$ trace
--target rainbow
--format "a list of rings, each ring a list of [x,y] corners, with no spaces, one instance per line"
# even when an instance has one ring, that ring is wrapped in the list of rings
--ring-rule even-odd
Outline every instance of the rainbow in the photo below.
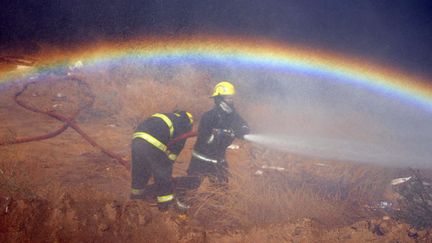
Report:
[[[387,94],[391,94],[415,103],[432,111],[432,87],[431,82],[424,78],[410,75],[383,65],[379,65],[369,60],[346,56],[317,49],[261,40],[230,37],[204,37],[178,37],[174,38],[154,37],[148,37],[122,43],[97,43],[91,46],[79,47],[71,51],[60,51],[44,54],[41,58],[41,65],[27,75],[47,69],[54,69],[65,66],[71,60],[81,60],[86,64],[95,64],[129,57],[147,60],[160,59],[174,60],[191,59],[204,62],[229,63],[248,66],[259,66],[267,68],[274,68],[287,71],[306,73],[313,75],[323,75],[334,78],[339,82],[351,82],[375,89]],[[0,80],[0,86],[17,79],[12,75],[1,75]]]

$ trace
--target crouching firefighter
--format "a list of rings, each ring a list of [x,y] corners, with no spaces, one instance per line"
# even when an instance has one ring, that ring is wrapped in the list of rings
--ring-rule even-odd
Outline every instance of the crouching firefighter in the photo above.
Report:
[[[190,178],[189,189],[195,189],[199,187],[204,177],[208,177],[211,183],[222,186],[226,186],[228,182],[228,164],[225,157],[227,147],[232,144],[235,138],[243,139],[244,135],[248,134],[250,130],[247,123],[243,119],[236,111],[234,107],[233,97],[235,94],[235,88],[231,83],[225,81],[218,83],[215,87],[211,97],[214,99],[215,106],[209,111],[203,114],[199,124],[196,142],[193,149],[191,161],[187,172]]]
[[[193,117],[189,112],[183,111],[175,111],[172,113],[158,113],[153,115],[141,123],[137,128],[133,135],[132,146],[132,167],[131,171],[132,183],[131,199],[144,199],[147,195],[145,188],[151,176],[154,178],[156,190],[156,197],[159,210],[164,211],[168,209],[171,204],[175,203],[179,208],[183,205],[175,199],[174,192],[174,187],[172,177],[173,164],[183,148],[185,144],[186,138],[176,142],[168,148],[167,145],[170,140],[183,135],[191,131],[193,123]]]

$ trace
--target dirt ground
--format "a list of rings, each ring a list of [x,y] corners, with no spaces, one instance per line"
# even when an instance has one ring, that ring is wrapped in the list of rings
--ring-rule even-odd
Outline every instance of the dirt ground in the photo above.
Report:
[[[174,212],[160,212],[149,202],[138,200],[129,200],[130,184],[130,172],[117,161],[91,145],[70,126],[62,134],[46,140],[0,146],[0,242],[260,242],[432,242],[431,229],[416,229],[393,215],[398,208],[398,196],[390,185],[392,179],[408,175],[409,170],[380,167],[369,165],[320,160],[273,150],[255,145],[245,141],[234,141],[238,148],[229,149],[228,156],[232,176],[227,191],[213,188],[206,182],[189,198],[193,206],[185,218]],[[201,98],[207,97],[213,83],[206,81],[203,74],[195,74],[196,84],[181,84],[187,77],[175,77],[175,84],[161,82],[149,76],[135,79],[122,79],[121,72],[114,73],[108,70],[102,70],[97,74],[79,74],[80,79],[85,81],[90,89],[85,91],[83,87],[59,74],[50,74],[31,85],[20,95],[19,99],[32,106],[70,116],[90,101],[90,95],[94,96],[96,102],[90,107],[84,108],[75,118],[76,123],[90,138],[128,161],[130,157],[130,137],[134,128],[141,120],[155,112],[165,112],[177,107],[191,110],[198,121],[201,114],[211,107],[211,100]],[[15,103],[13,99],[15,93],[23,87],[21,83],[0,91],[0,142],[11,142],[21,138],[42,135],[61,127],[63,123],[49,116],[26,110]],[[238,109],[250,113],[246,117],[252,127],[258,126],[258,116],[264,112],[269,116],[278,116],[278,110],[265,109],[265,106],[238,100]],[[174,177],[184,176],[191,154],[194,138],[188,140],[185,148],[175,165]],[[189,95],[192,86],[194,96]]]

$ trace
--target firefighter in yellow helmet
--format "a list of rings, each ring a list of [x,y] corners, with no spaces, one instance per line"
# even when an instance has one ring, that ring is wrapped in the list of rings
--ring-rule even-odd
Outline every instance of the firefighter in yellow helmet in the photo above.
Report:
[[[189,188],[198,188],[205,176],[208,176],[211,182],[220,185],[226,185],[228,181],[228,164],[225,158],[226,148],[237,138],[243,139],[244,135],[249,134],[249,129],[248,125],[240,115],[236,112],[232,98],[236,94],[235,87],[230,82],[224,81],[219,83],[215,86],[211,97],[214,99],[215,106],[203,115],[200,121],[198,129],[197,139],[192,152],[192,158],[188,168],[188,174],[192,179]]]
[[[184,147],[186,138],[182,139],[174,144],[168,146],[170,141],[183,135],[191,131],[193,122],[193,117],[189,112],[183,111],[175,111],[171,113],[157,113],[139,124],[133,135],[132,146],[132,169],[131,171],[132,183],[131,199],[143,199],[147,197],[145,187],[152,175],[156,186],[156,197],[159,209],[164,212],[175,202],[178,209],[183,210],[183,204],[175,199],[173,182],[172,177],[173,164],[179,154]]]

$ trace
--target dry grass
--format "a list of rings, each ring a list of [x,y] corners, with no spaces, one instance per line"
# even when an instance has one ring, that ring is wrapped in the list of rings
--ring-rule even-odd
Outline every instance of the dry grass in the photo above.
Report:
[[[261,148],[251,148],[248,157],[231,168],[232,175],[228,190],[212,187],[206,183],[196,192],[192,194],[190,200],[194,202],[192,212],[193,224],[198,228],[223,230],[234,229],[249,229],[256,226],[282,224],[304,218],[310,218],[326,226],[335,226],[348,224],[369,215],[363,206],[378,201],[385,191],[385,186],[391,176],[390,172],[372,167],[329,162],[325,168],[314,165],[316,161]],[[99,74],[89,77],[91,86],[98,94],[95,105],[87,114],[94,121],[97,112],[103,120],[110,119],[114,122],[131,130],[146,117],[156,112],[168,112],[177,108],[190,110],[197,118],[212,106],[212,100],[207,98],[213,84],[207,81],[206,74],[190,69],[165,72],[161,69],[137,70],[126,65],[113,70],[101,70]],[[254,176],[255,169],[264,164],[286,167],[284,173],[270,172],[261,177]],[[241,100],[237,103],[248,111],[253,111],[253,106]]]
[[[295,222],[303,218],[309,218],[323,226],[337,226],[350,224],[362,218],[370,217],[372,213],[365,210],[364,205],[376,203],[382,198],[389,181],[396,172],[383,168],[325,161],[325,166],[316,166],[317,162],[324,162],[248,145],[242,148],[247,155],[243,156],[238,155],[236,163],[231,163],[231,176],[228,188],[214,188],[206,182],[189,196],[193,205],[190,225],[201,230],[227,231],[246,230],[258,227]],[[96,139],[105,143],[109,140],[111,132],[99,125],[114,124],[122,130],[111,131],[119,141],[113,142],[117,149],[129,153],[128,143],[133,129],[145,118],[156,112],[169,112],[175,109],[185,109],[193,113],[197,122],[202,114],[212,106],[212,100],[208,98],[209,92],[214,84],[209,81],[206,73],[189,66],[169,71],[148,66],[140,69],[132,64],[101,69],[98,73],[81,73],[96,95],[94,107],[84,111],[77,119]],[[71,97],[83,97],[78,86],[73,83],[53,81],[49,86],[33,87],[27,94],[37,93],[37,96],[25,97],[35,105],[42,106],[46,109],[51,109],[54,101],[48,99],[55,96],[59,91],[64,92],[71,98],[61,111],[65,113],[72,112],[80,106],[83,98],[73,99]],[[2,171],[2,181],[14,182],[21,189],[29,186],[25,180],[25,170],[31,167],[21,168],[16,164],[20,160],[14,151],[4,151],[3,155],[7,154],[10,158],[3,157],[0,164]],[[162,222],[158,222],[144,230],[147,235],[155,234],[162,239],[170,229],[161,228]],[[257,176],[253,173],[263,165],[271,165],[285,167],[283,172],[265,171],[263,176]],[[241,99],[238,106],[249,112],[253,113],[255,106]],[[52,185],[55,191],[50,194],[60,195],[61,185]],[[119,181],[125,176],[113,173],[110,177]],[[132,215],[139,217],[138,206],[134,205]],[[258,110],[250,119],[256,118],[260,115]],[[17,137],[13,131],[6,137]],[[38,189],[47,198],[49,193]],[[97,165],[84,168],[99,169]],[[251,125],[258,121],[250,120]],[[134,219],[130,224],[140,220]],[[122,180],[123,185],[129,183]],[[276,109],[274,113],[281,112]],[[95,136],[100,133],[100,137]]]
[[[20,155],[18,151],[15,147],[8,146],[6,147],[0,147],[0,195],[19,195],[25,198],[35,198],[36,195],[33,189],[33,185],[32,177],[29,175],[31,174],[28,167],[23,166],[23,162],[24,158]]]
[[[156,112],[170,112],[176,109],[183,109],[192,112],[197,118],[207,109],[212,105],[211,100],[208,95],[206,85],[212,85],[202,81],[207,79],[206,74],[195,71],[192,66],[185,70],[178,70],[178,73],[171,75],[163,74],[164,70],[147,67],[137,71],[135,65],[126,65],[112,70],[102,70],[97,74],[93,74],[88,78],[92,87],[98,94],[95,104],[90,112],[99,113],[104,119],[108,118],[121,125],[134,127],[145,118]]]
[[[259,154],[258,159],[261,163],[280,162],[288,170],[282,172],[274,171],[265,171],[262,176],[253,175],[257,167],[256,161],[237,161],[231,168],[231,177],[228,190],[221,188],[215,188],[205,181],[201,188],[191,196],[190,201],[194,203],[193,214],[195,220],[195,227],[207,230],[228,231],[233,230],[246,230],[267,225],[293,223],[303,218],[310,218],[322,226],[329,227],[345,226],[380,213],[367,211],[366,205],[372,205],[382,199],[389,181],[392,175],[383,168],[354,165],[339,163],[329,163],[331,167],[322,168],[315,166],[313,161],[304,160],[301,163],[283,159],[283,153],[271,152]],[[292,155],[286,154],[286,157],[293,159]]]

